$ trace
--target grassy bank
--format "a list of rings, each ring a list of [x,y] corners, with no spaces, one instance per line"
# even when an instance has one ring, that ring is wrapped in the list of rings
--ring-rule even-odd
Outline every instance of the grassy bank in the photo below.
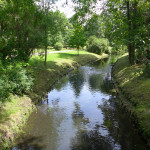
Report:
[[[33,91],[29,93],[29,94],[34,101],[34,102],[38,102],[38,100],[41,100],[42,96],[44,96],[47,92],[52,86],[57,81],[69,71],[74,69],[81,65],[85,64],[88,62],[93,61],[107,57],[109,55],[104,54],[100,56],[95,54],[89,53],[85,51],[81,51],[79,56],[77,56],[77,52],[75,51],[71,52],[61,53],[53,54],[49,54],[47,60],[47,64],[48,65],[44,66],[43,58],[42,60],[39,56],[33,56],[30,60],[29,65],[30,63],[30,69],[32,70],[35,77],[35,81]]]
[[[47,60],[47,64],[45,67],[43,62],[44,58],[40,58],[39,56],[34,56],[30,59],[28,68],[32,73],[35,80],[34,81],[34,86],[32,90],[26,95],[20,97],[16,95],[12,96],[9,101],[4,103],[0,105],[0,149],[8,149],[8,148],[14,141],[14,140],[19,132],[20,132],[22,127],[25,123],[28,117],[35,106],[34,104],[38,102],[57,81],[63,76],[70,71],[77,68],[79,66],[87,63],[88,62],[92,62],[106,57],[109,55],[104,54],[101,56],[94,54],[89,53],[84,51],[80,52],[80,54],[78,57],[76,51],[65,53],[49,54]]]
[[[0,109],[0,150],[8,149],[12,144],[12,143],[17,136],[21,131],[22,126],[24,125],[29,116],[33,109],[35,109],[35,105],[33,104],[31,100],[28,96],[23,96],[21,97],[14,95],[9,99],[11,99],[10,101],[3,104]]]
[[[119,59],[116,63],[113,69],[113,72],[112,72],[114,79],[115,82],[118,86],[122,92],[126,99],[123,100],[123,104],[132,115],[142,134],[148,141],[148,144],[150,144],[150,140],[149,142],[150,136],[150,91],[150,78],[146,76],[143,72],[145,65],[136,65],[130,66],[128,62],[128,55],[125,55]]]

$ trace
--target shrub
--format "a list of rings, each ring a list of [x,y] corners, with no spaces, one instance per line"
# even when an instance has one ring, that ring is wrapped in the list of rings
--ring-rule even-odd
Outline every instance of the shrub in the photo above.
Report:
[[[150,77],[150,63],[148,63],[144,69],[143,73],[147,76]]]
[[[90,53],[91,52],[98,54],[106,53],[110,53],[109,48],[109,43],[107,39],[103,38],[101,38],[99,39],[94,36],[91,36],[88,41],[87,45],[87,49]]]
[[[108,47],[105,51],[106,54],[111,54],[112,48],[113,47],[108,46]]]
[[[4,66],[1,65],[0,70],[0,101],[4,101],[12,94],[17,94],[21,95],[22,94],[26,91],[30,90],[32,85],[33,85],[33,79],[30,74],[26,69],[25,66],[27,64],[21,63],[13,63],[13,65],[11,64]]]
[[[63,48],[63,44],[60,42],[56,42],[55,47],[54,45],[55,50],[61,50]]]

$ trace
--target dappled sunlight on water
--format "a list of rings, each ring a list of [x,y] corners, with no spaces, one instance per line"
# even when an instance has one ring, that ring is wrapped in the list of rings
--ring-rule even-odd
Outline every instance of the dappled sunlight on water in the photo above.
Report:
[[[118,103],[118,97],[111,93],[113,86],[111,82],[111,67],[110,60],[99,61],[94,64],[80,67],[78,70],[65,77],[57,83],[53,90],[48,93],[47,97],[48,99],[42,102],[42,104],[38,106],[38,110],[31,115],[24,130],[24,134],[17,141],[18,145],[12,149],[14,150],[23,150],[30,149],[35,150],[39,149],[46,150],[111,150],[146,150],[146,146],[144,141],[142,139],[138,134],[135,128],[132,124],[127,113],[122,109]]]

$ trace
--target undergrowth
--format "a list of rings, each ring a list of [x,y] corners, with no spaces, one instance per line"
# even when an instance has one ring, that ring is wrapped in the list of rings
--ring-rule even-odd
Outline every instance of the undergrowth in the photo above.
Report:
[[[4,65],[3,66],[1,62],[0,65],[0,102],[4,102],[4,101],[8,100],[11,94],[16,94],[21,95],[27,91],[29,91],[30,90],[32,85],[33,85],[33,79],[30,73],[26,68],[28,64],[27,63],[17,62],[12,62],[14,63],[9,63]]]

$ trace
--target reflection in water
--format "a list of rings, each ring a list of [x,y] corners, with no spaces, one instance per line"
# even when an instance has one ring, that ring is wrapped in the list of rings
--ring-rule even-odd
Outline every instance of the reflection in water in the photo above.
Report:
[[[68,81],[68,79],[66,78],[64,78],[58,82],[59,83],[55,85],[55,89],[58,89],[56,90],[61,91],[66,85]]]
[[[128,114],[119,106],[118,101],[116,95],[111,92],[113,88],[111,81],[111,74],[110,76],[111,68],[110,62],[111,63],[113,59],[106,59],[102,61],[98,61],[94,64],[83,66],[73,73],[59,81],[52,91],[49,92],[47,96],[48,97],[47,101],[43,101],[42,105],[38,106],[37,111],[32,113],[30,117],[24,130],[24,135],[17,140],[18,145],[12,149],[15,150],[38,150],[36,149],[45,150],[145,150],[147,149],[144,142],[133,127]]]
[[[82,70],[78,69],[80,70],[77,70],[75,74],[70,75],[69,78],[70,83],[72,86],[76,96],[77,98],[79,96],[82,88],[83,87],[84,79]]]
[[[71,147],[70,145],[71,150],[110,150],[114,148],[112,147],[110,143],[109,145],[109,140],[105,137],[100,134],[98,130],[94,130],[90,131],[80,130],[72,140],[71,138]]]
[[[17,148],[19,147],[19,150],[25,150],[31,149],[38,150],[45,149],[48,147],[53,150],[54,148],[55,150],[58,146],[58,144],[57,142],[59,134],[58,133],[58,128],[60,125],[63,119],[65,118],[64,109],[59,107],[59,99],[54,99],[56,100],[51,101],[52,108],[51,109],[46,105],[44,104],[39,107],[37,112],[33,112],[30,117],[27,123],[27,128],[24,129],[25,135],[23,135],[21,139],[18,139],[18,147],[16,147],[12,150],[18,150]],[[49,140],[52,139],[53,139],[53,141]],[[47,135],[46,137],[44,136]]]
[[[74,103],[75,107],[75,110],[73,111],[72,116],[75,126],[78,130],[87,128],[84,126],[87,125],[89,123],[89,119],[84,117],[84,114],[82,110],[81,112],[81,109],[78,103],[76,102]]]
[[[109,132],[109,137],[112,137],[117,144],[120,145],[120,149],[127,150],[129,149],[134,150],[138,150],[136,149],[142,150],[146,150],[146,148],[144,144],[143,146],[143,142],[140,138],[136,137],[133,136],[133,133],[136,132],[137,132],[132,125],[131,121],[130,120],[126,121],[127,120],[127,116],[125,112],[121,109],[120,110],[120,106],[115,102],[119,101],[117,99],[117,97],[110,97],[110,99],[109,100],[103,99],[103,105],[98,105],[98,108],[101,109],[104,115],[104,119],[103,126],[105,126]],[[136,135],[138,136],[138,134]]]
[[[101,89],[101,85],[103,81],[103,79],[101,75],[97,74],[92,74],[89,79],[89,81],[90,87],[92,91],[99,91]]]
[[[45,145],[42,144],[41,146],[40,144],[43,138],[41,137],[37,137],[29,136],[31,137],[27,137],[22,141],[24,142],[20,142],[17,146],[18,147],[14,147],[13,150],[19,150],[17,149],[26,150],[40,150],[45,148]]]

